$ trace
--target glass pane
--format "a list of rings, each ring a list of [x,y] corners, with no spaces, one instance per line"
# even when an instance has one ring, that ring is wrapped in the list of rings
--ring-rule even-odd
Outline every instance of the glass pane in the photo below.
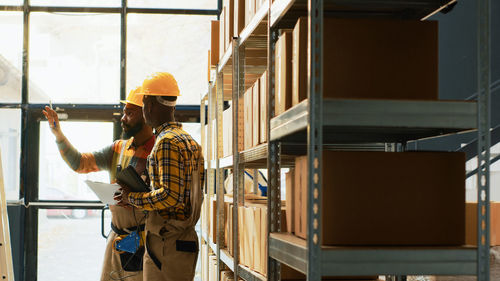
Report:
[[[107,171],[103,171],[86,174],[80,174],[73,171],[62,158],[55,142],[55,138],[51,132],[47,122],[43,121],[40,125],[40,146],[39,179],[39,198],[42,200],[98,200],[96,196],[88,187],[84,181],[88,179],[91,180],[109,183],[109,175]],[[111,144],[113,140],[113,122],[68,122],[61,122],[61,128],[65,135],[75,148],[81,152],[91,152],[99,150]]]
[[[5,38],[10,38],[7,40],[2,40],[0,47],[0,102],[13,103],[21,103],[21,89],[22,67],[22,49],[23,27],[23,14],[20,12],[0,12],[0,34]]]
[[[500,161],[490,164],[490,201],[500,201],[500,189],[496,188],[500,185]],[[477,179],[476,175],[469,177],[466,181],[466,201],[475,202],[477,201]],[[470,160],[466,162],[466,168],[467,172],[474,171],[477,167],[477,157],[475,157]],[[500,143],[498,143],[490,148],[491,159],[492,158],[500,154]]]
[[[74,213],[86,214],[86,217],[81,219],[72,217],[70,209],[66,210],[39,210],[38,231],[38,276],[37,280],[42,281],[65,280],[79,281],[100,280],[101,269],[103,260],[106,241],[101,235],[101,223],[100,210],[74,210]],[[63,216],[51,216],[56,211],[67,214]],[[106,225],[110,225],[109,212],[105,212],[108,216]]]
[[[201,95],[207,91],[207,55],[210,48],[210,21],[216,17],[208,16],[160,15],[128,14],[127,55],[127,87],[128,91],[141,84],[145,77],[155,72],[164,71],[172,73],[178,82],[181,95],[178,100],[178,104],[200,104]]]
[[[154,8],[164,8],[187,9],[217,9],[217,0],[192,0],[188,1],[168,0],[128,0],[128,7]]]
[[[98,104],[119,102],[120,73],[120,15],[89,14],[69,13],[65,14],[31,13],[30,26],[30,103],[47,103],[50,98],[53,103],[85,103]]]
[[[21,117],[21,111],[18,109],[0,109],[0,120],[2,120],[0,127],[0,149],[2,161],[3,177],[6,195],[6,200],[18,200],[19,198],[20,162],[20,151],[21,143],[20,139]]]
[[[23,4],[23,0],[0,0],[0,5],[21,5]]]
[[[201,145],[201,124],[199,123],[182,123],[183,127],[183,129],[191,135],[196,142]]]
[[[31,0],[29,5],[38,6],[56,6],[77,7],[117,7],[121,6],[121,0]]]

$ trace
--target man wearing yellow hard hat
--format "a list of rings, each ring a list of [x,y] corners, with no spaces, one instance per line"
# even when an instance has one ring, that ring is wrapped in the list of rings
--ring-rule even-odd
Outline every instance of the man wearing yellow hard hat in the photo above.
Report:
[[[148,172],[150,179],[151,192],[130,192],[130,188],[122,184],[122,193],[114,198],[123,206],[129,205],[149,211],[146,220],[146,254],[144,258],[144,280],[166,280],[170,281],[193,280],[198,253],[198,239],[194,227],[200,215],[202,199],[202,192],[201,187],[204,179],[203,158],[201,147],[182,127],[181,123],[175,121],[175,107],[179,91],[177,83],[172,75],[164,72],[154,74],[143,82],[144,107],[143,112],[146,123],[155,128],[156,140],[155,145],[148,160]]]
[[[130,92],[126,101],[120,101],[125,104],[121,121],[123,132],[124,140],[118,140],[99,151],[88,153],[80,153],[74,148],[62,132],[56,112],[47,106],[43,112],[49,122],[52,132],[55,136],[60,153],[65,162],[75,171],[79,173],[87,173],[104,170],[109,171],[110,182],[116,182],[115,176],[118,171],[130,165],[141,175],[146,174],[146,162],[156,140],[151,127],[145,124],[142,111],[143,103],[143,95],[141,95],[141,86]],[[135,231],[143,236],[145,221],[145,216],[144,212],[135,208],[125,208],[121,206],[111,205],[110,210],[112,214],[111,232],[108,237],[101,276],[101,281],[117,280],[140,281],[144,279],[142,270],[144,251],[144,247],[127,252],[118,251],[115,246],[116,242]]]

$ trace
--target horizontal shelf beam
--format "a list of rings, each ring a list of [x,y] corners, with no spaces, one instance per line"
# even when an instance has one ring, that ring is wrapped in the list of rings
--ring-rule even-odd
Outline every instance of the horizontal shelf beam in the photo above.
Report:
[[[414,101],[392,100],[360,100],[338,99],[324,99],[323,106],[323,129],[325,143],[332,142],[392,142],[407,141],[438,136],[475,129],[477,125],[477,106],[475,102],[453,101]],[[278,140],[300,132],[298,138],[305,141],[305,131],[308,125],[308,101],[306,100],[271,120],[271,140]]]
[[[440,9],[442,9],[453,2],[452,0],[421,0],[421,1],[407,0],[324,0],[324,7],[325,14],[335,16],[345,16],[343,17],[356,16],[386,18],[422,19]],[[284,22],[295,22],[299,16],[307,16],[307,0],[275,0],[271,7],[271,26],[275,26]]]
[[[476,275],[477,249],[473,247],[403,247],[399,248],[393,247],[322,247],[321,262],[322,276],[348,276],[371,275]],[[270,256],[275,259],[305,274],[307,267],[307,250],[306,241],[287,233],[272,233],[269,240]]]

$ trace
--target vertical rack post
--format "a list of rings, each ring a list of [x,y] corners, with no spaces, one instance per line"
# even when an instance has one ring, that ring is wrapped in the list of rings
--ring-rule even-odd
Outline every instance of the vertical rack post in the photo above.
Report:
[[[267,251],[269,256],[270,250],[269,245],[270,237],[269,233],[279,232],[281,228],[281,223],[280,218],[281,212],[281,203],[278,196],[280,193],[280,166],[279,141],[270,141],[270,120],[274,117],[275,113],[275,56],[276,42],[278,38],[278,30],[268,25],[268,42],[267,61],[268,65],[267,80],[267,91],[268,95],[267,112],[267,116],[268,156],[267,162],[268,172],[268,191],[267,198],[268,215],[267,219],[268,233],[267,242],[268,240]],[[280,263],[276,260],[268,256],[268,261],[267,268],[268,280],[272,281],[276,281],[281,279]],[[268,22],[271,23],[271,13],[268,14]]]
[[[322,121],[323,69],[322,65],[323,55],[323,0],[308,0],[308,50],[310,50],[308,60],[308,91],[309,107],[307,135],[308,147],[308,179],[307,200],[308,204],[307,213],[307,245],[308,249],[307,280],[312,280],[317,281],[321,280],[321,216],[322,208],[321,204],[322,186],[322,149],[323,151]]]
[[[223,82],[222,73],[217,73],[216,92],[216,128],[217,137],[216,160],[216,190],[217,204],[216,206],[217,216],[216,241],[217,248],[216,252],[217,258],[217,280],[220,280],[220,273],[222,269],[222,264],[220,261],[220,253],[221,245],[224,240],[224,192],[224,182],[223,169],[221,169],[219,160],[222,156],[223,152],[222,143],[223,145],[223,134],[221,133],[223,126],[222,114],[223,108]]]
[[[205,125],[207,124],[207,119],[206,104],[209,94],[207,91],[207,95],[201,100],[200,109],[201,136],[201,141],[203,145],[207,146],[206,149],[208,150],[207,141],[207,133],[205,129]],[[208,203],[205,194],[208,194],[208,181],[205,181],[204,186],[204,190],[203,194],[204,198],[204,203],[202,206],[205,216],[201,218],[201,225],[202,233],[208,233],[208,207],[207,209]],[[208,248],[208,240],[207,242],[208,237],[206,236],[201,239]],[[208,266],[205,269],[204,275],[208,277]],[[203,156],[208,163],[208,151],[207,154]],[[208,175],[208,165],[203,167],[207,170],[207,177]],[[208,259],[208,254],[201,258]],[[209,91],[211,87],[211,83],[209,83]],[[205,253],[201,253],[202,255]]]
[[[233,124],[233,187],[233,248],[234,274],[234,279],[238,280],[239,249],[238,230],[238,205],[239,187],[238,189],[240,175],[239,170],[239,126],[240,128],[239,119],[240,96],[239,75],[240,71],[239,58],[240,54],[239,49],[239,38],[233,38],[232,43],[233,48],[232,71],[232,84],[233,116],[232,120]]]
[[[210,87],[208,94],[208,131],[207,152],[209,155],[207,169],[208,184],[207,189],[207,199],[208,201],[206,205],[206,213],[209,218],[210,214],[210,204],[212,204],[211,199],[214,192],[215,178],[215,174],[214,167],[212,167],[212,160],[214,153],[212,152],[213,146],[213,124],[212,120],[214,120],[215,106],[214,107],[215,100],[215,96],[213,92],[213,87]],[[211,239],[209,233],[207,233],[207,240]],[[217,263],[220,263],[219,259],[217,259]],[[214,223],[213,221],[209,223]]]
[[[477,277],[478,281],[490,281],[489,249],[490,251],[490,192],[489,188],[490,182],[490,126],[490,33],[490,0],[478,0],[478,26],[477,45],[478,55],[477,59],[478,73],[478,151],[478,171],[477,175],[478,197],[478,221],[478,239],[477,243],[478,247],[478,262]]]

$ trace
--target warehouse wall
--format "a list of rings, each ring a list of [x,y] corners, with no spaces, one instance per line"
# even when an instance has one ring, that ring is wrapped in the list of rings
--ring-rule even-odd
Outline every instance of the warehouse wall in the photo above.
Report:
[[[476,1],[468,0],[458,0],[458,3],[450,13],[446,14],[438,14],[431,19],[439,20],[439,93],[441,99],[465,99],[473,94],[477,91],[477,44],[476,40],[477,30],[477,16]],[[491,1],[491,81],[500,80],[500,1]],[[500,89],[493,93],[495,97],[492,108],[500,109]],[[496,110],[492,115],[492,124],[500,124],[500,111]]]

